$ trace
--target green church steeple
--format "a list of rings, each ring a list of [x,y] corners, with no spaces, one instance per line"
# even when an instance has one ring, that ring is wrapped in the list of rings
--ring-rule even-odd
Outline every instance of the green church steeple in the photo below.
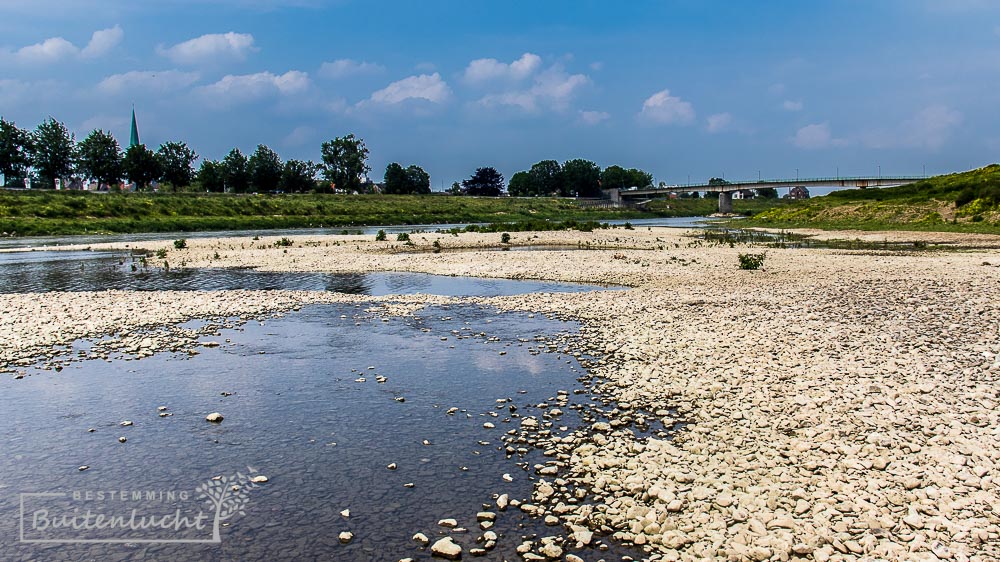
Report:
[[[136,146],[140,144],[135,115],[134,105],[132,109],[131,130],[130,137],[129,148]]]

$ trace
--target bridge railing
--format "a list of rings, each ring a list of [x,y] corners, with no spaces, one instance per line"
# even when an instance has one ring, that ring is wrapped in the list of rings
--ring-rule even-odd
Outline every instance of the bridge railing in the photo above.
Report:
[[[792,184],[802,184],[822,182],[857,181],[879,182],[892,181],[919,181],[927,178],[927,176],[839,176],[835,177],[803,178],[750,180],[744,181],[733,181],[727,180],[727,184],[717,185],[711,185],[703,183],[695,183],[677,184],[663,187],[655,186],[640,188],[635,191],[646,191],[657,190],[668,191],[680,188],[710,187],[741,186],[751,186],[757,184],[783,183]]]

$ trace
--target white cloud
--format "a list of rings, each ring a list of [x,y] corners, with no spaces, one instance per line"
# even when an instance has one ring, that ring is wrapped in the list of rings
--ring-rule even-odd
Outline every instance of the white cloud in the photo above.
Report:
[[[587,125],[595,125],[609,119],[610,115],[606,112],[598,111],[585,111],[581,110],[579,113],[580,120]]]
[[[115,27],[96,31],[92,34],[91,41],[81,50],[81,56],[85,58],[94,58],[102,56],[119,44],[124,36],[124,32],[120,26],[116,25]]]
[[[603,70],[604,64],[602,61],[594,61],[596,62],[592,62],[589,66],[593,71],[599,71]]]
[[[941,148],[953,134],[955,129],[964,121],[963,113],[943,105],[932,105],[924,108],[892,129],[884,129],[872,131],[863,135],[863,142],[867,147],[879,149],[888,148],[919,148],[933,150]]]
[[[691,103],[684,101],[678,97],[671,96],[669,90],[665,89],[652,95],[644,101],[642,109],[639,115],[640,119],[649,123],[658,124],[691,124],[695,118],[695,112]]]
[[[14,79],[0,79],[0,104],[6,107],[12,106],[28,98],[33,86],[30,83]]]
[[[205,97],[222,104],[246,101],[280,95],[293,95],[303,92],[309,88],[310,81],[307,73],[292,70],[280,75],[267,72],[243,75],[228,75],[212,84],[198,88],[198,92]]]
[[[517,81],[530,77],[541,67],[542,61],[539,56],[531,53],[524,53],[520,58],[508,64],[492,58],[477,59],[470,62],[465,70],[464,77],[465,81],[471,84],[477,84],[496,80]]]
[[[717,133],[727,130],[732,123],[733,119],[731,114],[726,112],[710,115],[706,121],[706,128],[709,133]]]
[[[328,78],[337,79],[351,76],[377,74],[382,72],[386,69],[381,65],[364,61],[359,62],[351,59],[339,59],[334,61],[322,63],[319,70],[319,75]]]
[[[218,59],[239,60],[245,60],[248,54],[257,50],[254,46],[254,38],[252,34],[229,32],[224,34],[208,34],[168,47],[161,46],[157,47],[157,51],[160,55],[168,58],[177,64],[193,64],[213,62]]]
[[[62,37],[49,38],[39,43],[23,47],[15,51],[5,50],[0,50],[0,58],[9,59],[22,64],[48,64],[70,59],[85,58],[94,58],[104,55],[120,42],[124,33],[119,25],[114,27],[94,32],[88,44],[82,49]]]
[[[128,119],[120,115],[96,115],[84,120],[76,130],[84,136],[95,130],[109,131],[118,129],[122,130],[128,127],[129,123]]]
[[[569,75],[560,66],[556,65],[535,76],[532,87],[524,90],[515,90],[494,94],[486,95],[477,102],[481,106],[490,107],[508,106],[531,112],[536,111],[543,107],[551,108],[560,111],[565,110],[572,98],[579,89],[590,82],[587,76],[580,74]]]
[[[116,94],[129,91],[140,90],[157,93],[181,90],[195,83],[199,78],[198,73],[190,73],[173,70],[166,70],[162,71],[134,71],[108,76],[97,85],[98,90],[107,94]]]
[[[446,102],[451,94],[450,88],[437,72],[429,75],[425,74],[411,76],[395,82],[373,93],[369,99],[362,103],[373,103],[385,105],[398,104],[407,100],[424,100],[438,104]]]
[[[291,131],[283,140],[283,144],[286,146],[302,146],[310,142],[315,135],[315,131],[313,128],[306,126],[298,126]]]
[[[791,142],[797,147],[805,149],[817,149],[842,146],[848,145],[847,140],[833,137],[828,122],[812,124],[799,128]]]
[[[784,110],[792,112],[797,112],[803,110],[803,104],[801,101],[785,100],[782,105]]]

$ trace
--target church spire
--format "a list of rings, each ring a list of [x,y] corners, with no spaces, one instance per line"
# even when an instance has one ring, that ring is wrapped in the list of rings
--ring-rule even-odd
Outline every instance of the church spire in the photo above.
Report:
[[[136,146],[140,144],[137,126],[136,121],[134,106],[133,106],[132,110],[131,129],[129,147]]]

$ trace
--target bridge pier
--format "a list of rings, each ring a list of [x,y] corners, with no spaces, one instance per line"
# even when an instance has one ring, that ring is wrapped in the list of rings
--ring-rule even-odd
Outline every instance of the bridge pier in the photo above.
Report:
[[[718,213],[733,213],[732,192],[719,191],[718,208]]]

